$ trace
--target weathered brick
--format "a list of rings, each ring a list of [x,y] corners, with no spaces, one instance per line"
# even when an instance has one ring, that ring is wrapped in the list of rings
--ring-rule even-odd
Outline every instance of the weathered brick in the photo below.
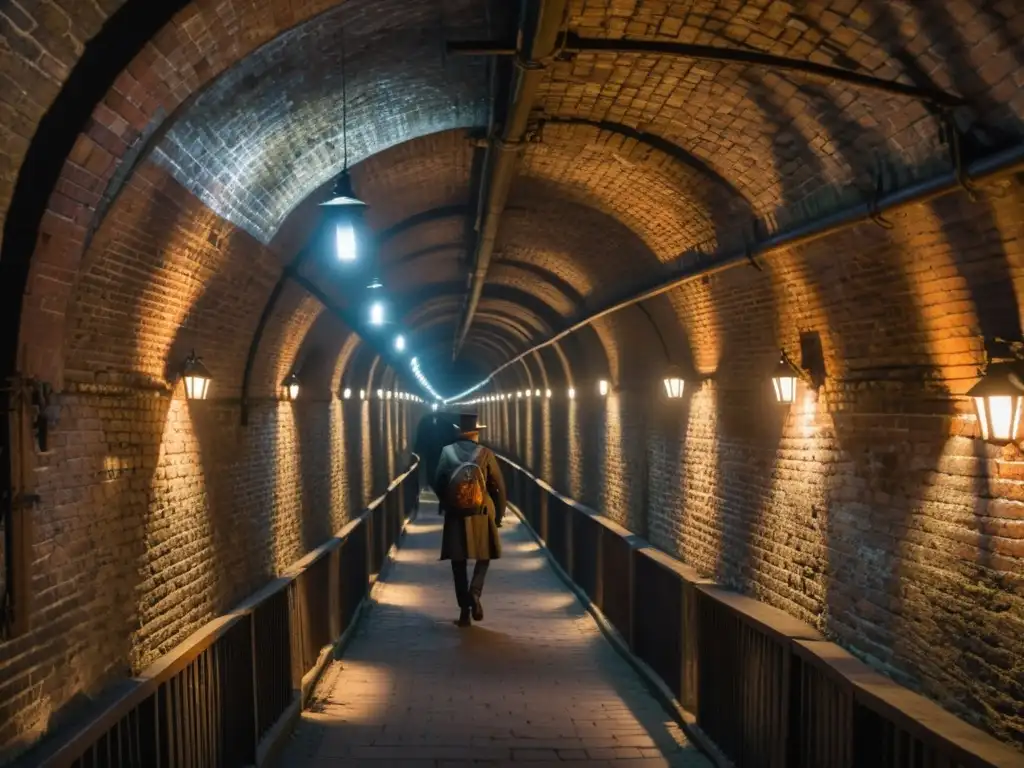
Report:
[[[1022,649],[1015,628],[1024,607],[1020,452],[981,443],[965,391],[976,379],[983,348],[981,334],[1014,337],[1021,240],[1018,234],[1024,188],[1015,183],[1002,195],[972,204],[959,195],[903,213],[888,234],[870,224],[765,260],[765,274],[743,267],[682,286],[665,296],[674,312],[652,312],[665,336],[679,340],[669,348],[680,363],[690,359],[684,402],[664,401],[658,390],[665,359],[633,319],[640,313],[626,309],[601,321],[610,374],[591,367],[573,369],[578,399],[568,402],[562,389],[551,401],[521,400],[483,405],[490,439],[566,492],[644,535],[698,570],[808,621],[891,676],[1013,744],[1024,745],[1024,723],[1015,713],[1024,693],[1017,675]],[[768,378],[781,345],[799,362],[799,332],[820,333],[828,379],[820,395],[806,390],[788,412],[772,403]],[[601,400],[594,389],[599,376],[624,382],[621,391]],[[953,322],[940,310],[951,296],[953,302]]]

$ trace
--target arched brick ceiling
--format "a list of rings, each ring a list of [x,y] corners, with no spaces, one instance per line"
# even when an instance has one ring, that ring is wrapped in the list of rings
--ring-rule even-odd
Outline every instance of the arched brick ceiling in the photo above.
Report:
[[[287,258],[307,238],[318,200],[341,165],[341,56],[347,59],[350,157],[358,187],[371,203],[369,221],[377,231],[397,230],[380,251],[382,278],[400,294],[417,285],[444,284],[463,277],[479,156],[472,135],[486,125],[492,98],[485,59],[443,55],[445,39],[502,38],[511,4],[497,0],[311,0],[307,2],[223,0],[215,6],[193,3],[175,17],[122,73],[78,139],[40,233],[45,266],[58,265],[67,285],[100,262],[77,263],[105,214],[132,207],[101,197],[133,192],[132,162],[160,163],[216,212]],[[814,214],[873,187],[875,166],[884,166],[889,187],[947,164],[934,116],[914,100],[749,66],[696,62],[665,55],[579,54],[550,64],[534,110],[535,124],[501,226],[487,287],[525,289],[561,320],[651,278],[687,249],[707,247],[729,229],[743,230],[750,210],[774,226]],[[568,29],[584,37],[644,39],[726,45],[826,63],[961,93],[972,104],[957,115],[976,145],[1020,137],[1024,100],[1014,79],[1024,58],[1016,11],[1007,4],[943,0],[925,5],[879,0],[656,2],[652,0],[573,0]],[[4,211],[29,138],[105,13],[142,4],[111,2],[43,24],[43,0],[20,0],[30,14],[12,19],[21,43],[50,53],[33,72],[5,69],[20,85],[0,95],[0,126],[8,139],[0,153],[0,202]],[[61,288],[25,316],[33,321],[62,323],[70,289]],[[203,216],[174,222],[175,242],[198,243],[212,228]],[[157,378],[158,359],[148,350],[136,371]],[[529,314],[507,301],[500,309],[526,323]],[[402,227],[433,210],[455,213]],[[161,314],[137,312],[144,331]],[[485,292],[480,310],[497,311],[496,300]],[[86,288],[104,296],[99,274]],[[161,290],[140,288],[138,296],[159,295]]]
[[[347,100],[347,140],[350,165],[400,143],[439,131],[487,124],[489,95],[485,63],[444,57],[445,38],[488,33],[487,3],[474,0],[351,0],[276,38],[224,74],[194,101],[162,140],[156,154],[180,182],[220,214],[264,242],[270,241],[289,211],[343,167],[343,107]],[[342,53],[349,83],[343,100]]]
[[[771,74],[760,68],[651,55],[587,53],[551,67],[540,93],[543,110],[551,116],[610,120],[635,126],[670,140],[697,155],[744,192],[761,215],[781,220],[801,218],[835,202],[838,187],[873,187],[872,173],[879,162],[900,182],[934,169],[935,164],[945,162],[947,151],[939,140],[937,123],[920,101],[841,84],[821,85],[797,74]],[[980,107],[971,117],[1018,134],[1024,101],[1007,93],[1014,69],[1012,40],[1000,39],[999,27],[1007,21],[987,3],[921,3],[834,0],[799,4],[784,2],[618,2],[614,0],[575,0],[569,28],[588,38],[645,39],[737,47],[846,67],[888,79],[902,78],[961,93]],[[961,29],[973,37],[986,36],[991,45],[973,46],[978,40],[961,38]],[[1008,95],[1005,103],[991,97],[996,91]]]
[[[513,200],[530,198],[531,181],[547,182],[566,197],[594,206],[610,214],[639,235],[652,251],[663,261],[673,258],[685,250],[714,241],[715,233],[713,203],[718,203],[723,218],[736,207],[713,187],[713,183],[663,153],[618,134],[591,125],[546,124],[537,141],[527,147],[520,170],[523,189],[513,192]]]

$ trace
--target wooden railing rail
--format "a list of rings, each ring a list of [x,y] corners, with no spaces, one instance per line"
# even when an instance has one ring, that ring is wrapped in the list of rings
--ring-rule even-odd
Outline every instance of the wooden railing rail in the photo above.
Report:
[[[44,745],[25,758],[44,768],[233,768],[261,764],[297,716],[330,651],[355,620],[369,589],[369,581],[401,534],[402,524],[413,513],[418,495],[418,458],[414,453],[410,467],[330,540],[312,551],[230,613],[214,619],[135,678],[130,689],[65,740]]]
[[[595,511],[563,495],[506,456],[497,455],[510,472],[507,478],[510,498],[564,575],[617,633],[644,670],[656,676],[684,714],[688,727],[715,750],[720,761],[745,768],[1005,768],[1024,766],[1023,755],[926,699],[876,672],[805,623],[773,607],[720,586]]]

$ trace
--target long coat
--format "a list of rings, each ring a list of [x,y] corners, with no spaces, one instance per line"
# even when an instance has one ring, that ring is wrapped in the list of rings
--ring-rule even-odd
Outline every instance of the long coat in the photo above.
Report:
[[[486,514],[463,516],[447,513],[441,500],[441,512],[445,515],[440,560],[488,560],[501,558],[501,542],[497,524],[504,516],[507,499],[505,484],[497,459],[489,449],[483,447],[477,461],[485,477],[487,492],[485,498]],[[458,466],[446,453],[442,453],[438,466],[434,484],[440,499],[447,487],[451,474]],[[460,463],[470,459],[478,444],[470,440],[461,439],[453,443]]]

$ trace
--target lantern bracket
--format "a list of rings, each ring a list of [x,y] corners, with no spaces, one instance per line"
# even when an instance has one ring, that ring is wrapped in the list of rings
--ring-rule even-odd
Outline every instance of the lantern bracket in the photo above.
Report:
[[[796,364],[789,356],[784,349],[780,349],[780,362],[785,363],[793,372],[796,376],[812,388],[817,389],[820,385],[814,378],[808,370]]]

